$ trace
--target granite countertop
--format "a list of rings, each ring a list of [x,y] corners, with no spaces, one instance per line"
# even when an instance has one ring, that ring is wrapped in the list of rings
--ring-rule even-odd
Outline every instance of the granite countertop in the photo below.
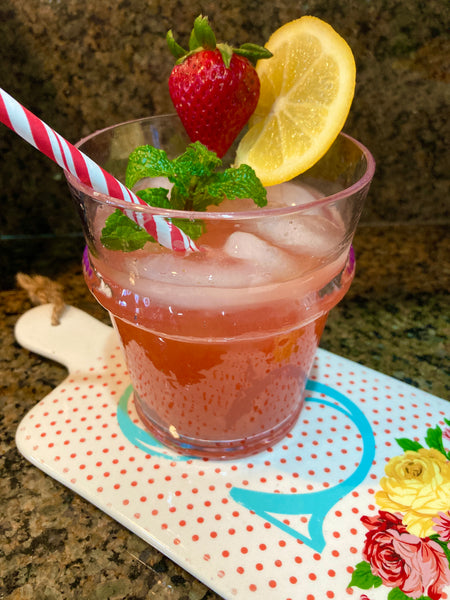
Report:
[[[17,599],[130,599],[211,600],[220,598],[175,564],[96,508],[27,462],[17,451],[14,440],[16,428],[25,413],[66,377],[65,368],[20,347],[14,340],[13,329],[17,318],[32,306],[23,289],[1,291],[0,322],[3,342],[1,348],[0,467],[0,528],[2,539],[0,550],[0,598]],[[426,225],[366,226],[359,227],[355,242],[358,274],[348,295],[331,313],[321,345],[325,349],[380,371],[440,397],[450,399],[450,378],[445,364],[448,351],[449,240],[445,226]],[[44,273],[64,285],[65,301],[106,322],[108,317],[90,296],[83,281],[79,260],[73,257],[62,265],[50,260]]]

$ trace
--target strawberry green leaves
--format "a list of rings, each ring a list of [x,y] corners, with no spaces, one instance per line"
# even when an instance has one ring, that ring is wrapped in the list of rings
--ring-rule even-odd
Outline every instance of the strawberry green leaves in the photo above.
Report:
[[[214,33],[208,22],[208,18],[201,15],[199,15],[195,20],[189,43],[190,50],[194,50],[200,47],[213,50],[216,46],[216,38]]]
[[[234,48],[234,53],[247,58],[254,64],[258,60],[271,58],[272,54],[267,48],[251,43],[244,43],[238,48]]]
[[[206,17],[200,16],[195,19],[187,51],[175,41],[172,31],[169,31],[166,37],[169,48],[176,59],[168,81],[169,95],[191,141],[200,141],[220,157],[224,156],[240,132],[247,124],[257,105],[260,91],[260,83],[255,66],[257,60],[272,57],[272,53],[262,46],[245,43],[237,49],[226,43],[217,43],[215,35]]]
[[[130,189],[139,181],[145,178],[165,177],[172,185],[171,190],[160,187],[150,187],[136,192],[138,196],[151,206],[167,209],[203,212],[211,205],[218,205],[226,198],[232,200],[242,198],[252,198],[257,206],[262,207],[267,203],[266,191],[250,166],[244,165],[219,171],[223,161],[199,142],[189,144],[184,153],[170,161],[166,153],[149,145],[136,148],[130,155],[126,173],[126,184]],[[101,243],[107,248],[112,250],[133,251],[141,248],[149,241],[155,241],[152,237],[118,210],[109,216],[102,231]],[[173,219],[173,223],[193,239],[198,239],[205,229],[204,222],[196,220]]]
[[[244,43],[238,48],[234,48],[227,44],[223,43],[217,44],[215,35],[210,25],[207,17],[200,15],[194,20],[194,25],[189,38],[189,50],[186,50],[175,41],[172,30],[169,30],[166,36],[166,40],[170,51],[177,60],[175,64],[181,64],[185,59],[202,50],[213,50],[217,48],[221,53],[225,66],[229,69],[231,58],[233,53],[247,58],[254,65],[257,60],[270,58],[273,54],[264,47],[251,43]]]

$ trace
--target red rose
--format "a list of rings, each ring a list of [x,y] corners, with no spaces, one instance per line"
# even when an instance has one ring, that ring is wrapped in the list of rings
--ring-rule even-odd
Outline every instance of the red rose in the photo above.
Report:
[[[392,514],[385,511],[379,511],[378,516],[371,517],[365,516],[361,520],[368,530],[363,551],[364,558],[369,562],[373,574],[381,578],[385,586],[393,588],[397,587],[411,598],[419,598],[426,593],[433,600],[439,600],[442,596],[442,591],[445,586],[450,583],[450,571],[447,558],[440,545],[428,538],[421,539],[409,533],[402,523],[401,515]]]

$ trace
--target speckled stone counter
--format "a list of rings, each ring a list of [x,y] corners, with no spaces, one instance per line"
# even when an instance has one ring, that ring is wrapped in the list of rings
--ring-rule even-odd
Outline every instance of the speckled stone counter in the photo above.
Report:
[[[0,546],[0,597],[14,600],[105,599],[218,600],[218,596],[158,552],[94,507],[31,465],[19,455],[13,440],[17,425],[26,412],[65,378],[66,370],[59,365],[25,350],[14,341],[13,328],[18,317],[31,307],[25,291],[10,289],[0,293],[1,368],[0,423],[0,527],[2,542]],[[331,313],[321,346],[335,353],[397,378],[443,398],[450,399],[450,377],[448,371],[449,291],[450,285],[449,242],[445,226],[360,226],[356,237],[357,275],[349,294]],[[43,272],[64,285],[65,301],[106,322],[107,316],[91,297],[85,287],[77,254],[71,256],[66,247],[66,260],[64,264],[53,261],[41,265]]]
[[[0,4],[1,86],[72,142],[96,130],[125,120],[174,111],[168,92],[167,79],[174,63],[165,43],[165,33],[172,28],[181,44],[186,44],[195,17],[201,13],[208,15],[219,39],[237,45],[248,41],[264,44],[274,30],[288,21],[310,14],[329,22],[348,42],[354,53],[357,66],[357,81],[354,102],[344,130],[362,141],[374,154],[378,166],[371,193],[362,218],[365,223],[383,222],[448,223],[449,155],[450,122],[447,115],[450,98],[449,38],[450,4],[444,0],[297,0],[223,0],[217,2],[198,0],[135,0],[86,2],[81,0],[3,0]],[[11,285],[14,269],[8,255],[14,254],[14,263],[24,269],[34,257],[36,244],[55,236],[65,236],[69,244],[81,225],[70,203],[61,170],[0,124],[0,202],[0,270],[3,274],[0,289],[6,280]],[[28,254],[17,249],[18,244],[31,246]]]
[[[219,37],[238,45],[246,41],[264,43],[277,26],[308,13],[328,21],[348,41],[356,57],[358,75],[355,98],[345,130],[371,148],[377,162],[377,171],[355,241],[358,273],[349,294],[331,314],[321,344],[323,348],[404,381],[443,398],[450,399],[450,377],[448,371],[449,293],[450,285],[448,222],[449,156],[449,4],[443,0],[311,0],[306,2],[287,0],[225,0],[218,2],[171,0],[80,1],[2,0],[0,7],[0,85],[72,142],[95,130],[127,119],[173,111],[166,84],[172,63],[163,37],[170,27],[186,42],[194,17],[201,13],[209,15]],[[86,290],[79,263],[83,244],[79,220],[74,210],[60,169],[0,124],[0,291],[0,543],[0,598],[11,600],[207,600],[218,600],[218,596],[116,522],[24,460],[17,451],[13,437],[21,418],[67,376],[64,367],[22,349],[14,340],[13,329],[17,318],[32,306],[25,292],[14,287],[14,275],[20,270],[45,275],[64,284],[65,301],[108,323],[108,317]]]

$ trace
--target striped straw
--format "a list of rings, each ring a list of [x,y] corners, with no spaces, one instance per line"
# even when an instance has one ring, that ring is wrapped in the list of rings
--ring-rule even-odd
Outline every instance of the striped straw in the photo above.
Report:
[[[80,181],[97,192],[137,205],[148,206],[146,203],[109,173],[102,168],[18,102],[0,87],[0,121]],[[198,250],[194,242],[180,229],[159,215],[152,215],[130,210],[124,212],[146,231],[164,247],[177,251]]]

